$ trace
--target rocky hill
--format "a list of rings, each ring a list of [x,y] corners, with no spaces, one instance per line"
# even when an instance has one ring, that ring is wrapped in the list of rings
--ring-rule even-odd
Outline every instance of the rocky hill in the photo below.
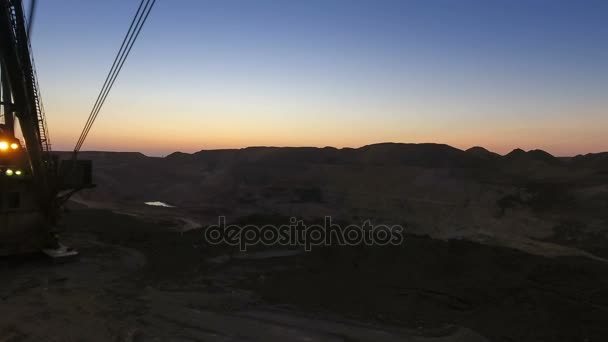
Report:
[[[465,151],[447,145],[381,143],[358,148],[266,147],[251,147],[242,149],[204,150],[192,154],[176,152],[163,158],[148,157],[140,153],[84,152],[79,157],[93,160],[96,189],[84,191],[79,199],[96,203],[103,203],[122,208],[137,207],[148,201],[161,201],[174,206],[176,210],[203,224],[213,222],[219,215],[237,218],[262,213],[269,216],[283,217],[296,216],[317,220],[328,214],[342,221],[357,222],[365,219],[394,224],[406,224],[412,232],[443,238],[463,238],[531,249],[548,249],[540,242],[555,236],[555,228],[574,223],[578,227],[585,227],[578,237],[559,243],[572,247],[583,246],[584,250],[598,252],[589,233],[597,234],[595,241],[603,241],[608,220],[608,174],[606,170],[608,153],[579,156],[568,159],[557,158],[541,150],[524,151],[518,148],[503,157],[478,146]]]

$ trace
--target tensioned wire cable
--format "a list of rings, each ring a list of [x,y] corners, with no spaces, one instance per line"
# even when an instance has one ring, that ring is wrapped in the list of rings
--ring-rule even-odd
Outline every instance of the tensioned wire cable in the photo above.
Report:
[[[107,97],[132,48],[140,33],[156,0],[142,0],[131,23],[128,31],[115,58],[111,68],[107,76],[100,92],[74,149],[74,158],[81,148]]]

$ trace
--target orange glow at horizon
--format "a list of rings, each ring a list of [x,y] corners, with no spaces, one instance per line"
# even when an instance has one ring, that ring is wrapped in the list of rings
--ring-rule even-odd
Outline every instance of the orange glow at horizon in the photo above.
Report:
[[[347,147],[356,148],[366,145],[385,142],[406,143],[441,143],[465,150],[474,146],[481,146],[496,153],[505,154],[516,148],[521,148],[525,150],[541,149],[557,156],[572,156],[577,154],[594,153],[608,151],[608,144],[603,126],[587,127],[570,120],[559,123],[555,122],[551,125],[518,125],[485,127],[480,123],[479,128],[474,125],[466,127],[451,124],[446,127],[435,127],[429,124],[416,127],[398,126],[378,126],[361,124],[341,127],[336,125],[290,125],[278,123],[274,126],[261,122],[257,126],[252,122],[229,126],[220,123],[194,124],[154,125],[150,124],[140,127],[133,125],[112,126],[109,122],[101,123],[93,129],[82,150],[117,151],[135,151],[154,156],[162,156],[178,151],[190,153],[201,150],[220,149],[234,149],[256,146],[324,147],[329,146],[339,148]],[[53,137],[54,150],[71,150],[76,137],[75,130],[55,129]]]
[[[244,90],[231,94],[212,94],[207,97],[193,94],[168,94],[168,101],[152,101],[134,91],[119,88],[104,107],[81,150],[136,151],[155,156],[166,155],[176,151],[189,152],[212,149],[241,148],[252,146],[269,146],[356,147],[383,142],[410,143],[443,143],[461,149],[479,146],[503,155],[518,147],[526,150],[541,149],[557,156],[567,156],[608,151],[608,136],[605,132],[608,120],[602,103],[582,104],[574,102],[568,107],[546,106],[540,107],[533,103],[500,108],[489,99],[475,103],[469,101],[449,102],[450,98],[440,97],[434,102],[398,99],[387,100],[336,98],[326,99],[319,95],[313,96],[305,102],[289,94],[275,94],[270,90],[247,95]],[[91,104],[84,100],[68,102],[69,94],[56,93],[46,103],[52,142],[54,150],[72,150]]]

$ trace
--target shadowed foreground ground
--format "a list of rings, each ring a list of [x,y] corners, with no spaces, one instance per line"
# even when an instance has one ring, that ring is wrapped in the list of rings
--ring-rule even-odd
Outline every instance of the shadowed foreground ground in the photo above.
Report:
[[[407,237],[403,246],[390,248],[330,247],[288,256],[267,258],[267,254],[238,254],[225,248],[205,245],[200,231],[177,232],[167,229],[162,223],[144,222],[136,218],[101,210],[80,209],[67,216],[63,240],[81,251],[80,260],[55,266],[37,257],[1,260],[0,265],[0,341],[70,340],[129,341],[235,341],[246,340],[269,341],[603,341],[608,332],[608,264],[579,257],[543,258],[508,249],[461,241],[446,242],[423,237]]]

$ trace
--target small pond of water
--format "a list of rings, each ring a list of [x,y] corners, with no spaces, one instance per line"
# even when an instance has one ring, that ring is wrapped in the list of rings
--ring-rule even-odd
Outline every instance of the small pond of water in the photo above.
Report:
[[[146,205],[162,207],[170,208],[174,208],[174,206],[167,204],[163,202],[157,201],[152,201],[148,202],[144,202]]]

